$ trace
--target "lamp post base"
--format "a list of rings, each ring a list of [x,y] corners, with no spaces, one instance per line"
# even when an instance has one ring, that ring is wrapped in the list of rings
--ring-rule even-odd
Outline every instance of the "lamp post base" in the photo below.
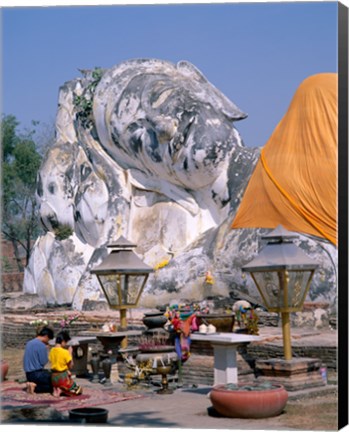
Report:
[[[321,371],[322,362],[318,359],[308,358],[294,358],[290,360],[280,359],[264,359],[256,361],[256,366],[258,377],[258,381],[268,381],[272,383],[278,383],[283,385],[287,391],[296,391],[308,388],[321,386],[325,385]]]

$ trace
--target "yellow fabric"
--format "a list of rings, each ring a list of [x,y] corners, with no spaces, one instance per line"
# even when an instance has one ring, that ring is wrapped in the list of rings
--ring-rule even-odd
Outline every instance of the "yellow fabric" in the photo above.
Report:
[[[312,76],[303,81],[297,90],[286,114],[277,126],[270,138],[262,150],[260,158],[248,184],[238,211],[232,224],[232,228],[274,228],[280,224],[289,230],[313,235],[325,238],[335,244],[337,243],[337,140],[338,112],[337,108],[338,94],[337,88],[338,80],[337,74],[327,73]]]
[[[64,348],[60,347],[53,347],[50,351],[49,355],[49,359],[51,363],[51,369],[55,371],[62,372],[67,370],[68,369],[68,365],[72,358],[68,350]]]

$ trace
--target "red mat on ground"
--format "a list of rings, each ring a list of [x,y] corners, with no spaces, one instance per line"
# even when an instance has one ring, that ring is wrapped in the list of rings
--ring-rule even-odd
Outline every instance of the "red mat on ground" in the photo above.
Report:
[[[101,406],[129,400],[142,398],[144,396],[128,392],[119,392],[111,390],[104,390],[94,389],[84,386],[82,395],[70,397],[63,396],[56,398],[48,393],[31,395],[26,392],[23,385],[13,382],[7,382],[0,385],[0,396],[1,394],[0,404],[2,409],[10,408],[31,407],[37,406],[38,407],[49,406],[61,412],[77,408]]]

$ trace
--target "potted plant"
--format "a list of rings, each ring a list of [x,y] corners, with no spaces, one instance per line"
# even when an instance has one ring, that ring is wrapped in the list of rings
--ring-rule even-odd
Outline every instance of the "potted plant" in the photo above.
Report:
[[[164,314],[164,312],[162,312],[158,310],[159,311],[156,311],[146,312],[142,320],[145,326],[149,329],[154,329],[163,328],[164,326],[167,322],[167,318]]]
[[[282,385],[268,382],[262,383],[234,384],[217,385],[210,391],[210,399],[215,410],[220,414],[227,417],[242,418],[265,418],[279,415],[285,407],[288,397],[288,393]]]

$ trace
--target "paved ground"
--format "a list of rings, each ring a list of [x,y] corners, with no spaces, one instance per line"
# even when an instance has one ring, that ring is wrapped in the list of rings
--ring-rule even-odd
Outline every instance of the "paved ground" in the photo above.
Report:
[[[125,401],[114,404],[108,404],[103,407],[108,410],[108,426],[143,428],[179,428],[204,429],[255,430],[337,430],[336,408],[337,398],[336,392],[334,387],[319,391],[293,394],[290,398],[283,413],[276,417],[256,420],[250,419],[236,419],[219,416],[212,407],[209,397],[210,387],[186,388],[179,388],[174,390],[173,394],[165,395],[156,394],[156,386],[147,389],[139,387],[133,391],[144,396],[142,399]],[[8,424],[27,425],[53,422],[66,426],[70,423],[68,411],[58,415],[51,409],[39,409],[34,419],[29,417],[28,410],[18,410],[14,409],[2,416],[4,424]],[[87,379],[78,378],[78,382],[84,387],[112,389],[125,391],[125,385],[117,384],[112,387],[106,387],[99,383],[93,384]]]
[[[105,406],[109,412],[108,423],[115,426],[165,428],[218,429],[280,430],[303,429],[304,422],[300,422],[298,427],[294,420],[294,408],[304,395],[299,394],[299,400],[294,394],[293,399],[289,401],[284,413],[277,417],[265,419],[235,419],[219,416],[212,407],[209,397],[210,387],[201,387],[195,388],[188,388],[176,389],[172,395],[159,395],[153,390],[144,393],[145,398],[135,401],[126,401],[118,404]],[[335,400],[334,389],[321,395],[315,393],[310,397],[314,400],[317,396],[328,401]],[[312,430],[323,429],[331,430],[331,421],[325,423],[319,423]],[[332,419],[332,430],[337,429],[335,415]]]
[[[219,417],[213,412],[210,400],[208,396],[210,389],[209,387],[202,387],[198,388],[178,389],[171,395],[159,395],[154,391],[145,394],[145,398],[135,401],[127,401],[117,404],[104,407],[109,410],[108,422],[115,426],[177,428],[222,429],[270,429],[274,428],[280,430],[280,421],[275,419],[255,420],[229,419],[230,418]]]

